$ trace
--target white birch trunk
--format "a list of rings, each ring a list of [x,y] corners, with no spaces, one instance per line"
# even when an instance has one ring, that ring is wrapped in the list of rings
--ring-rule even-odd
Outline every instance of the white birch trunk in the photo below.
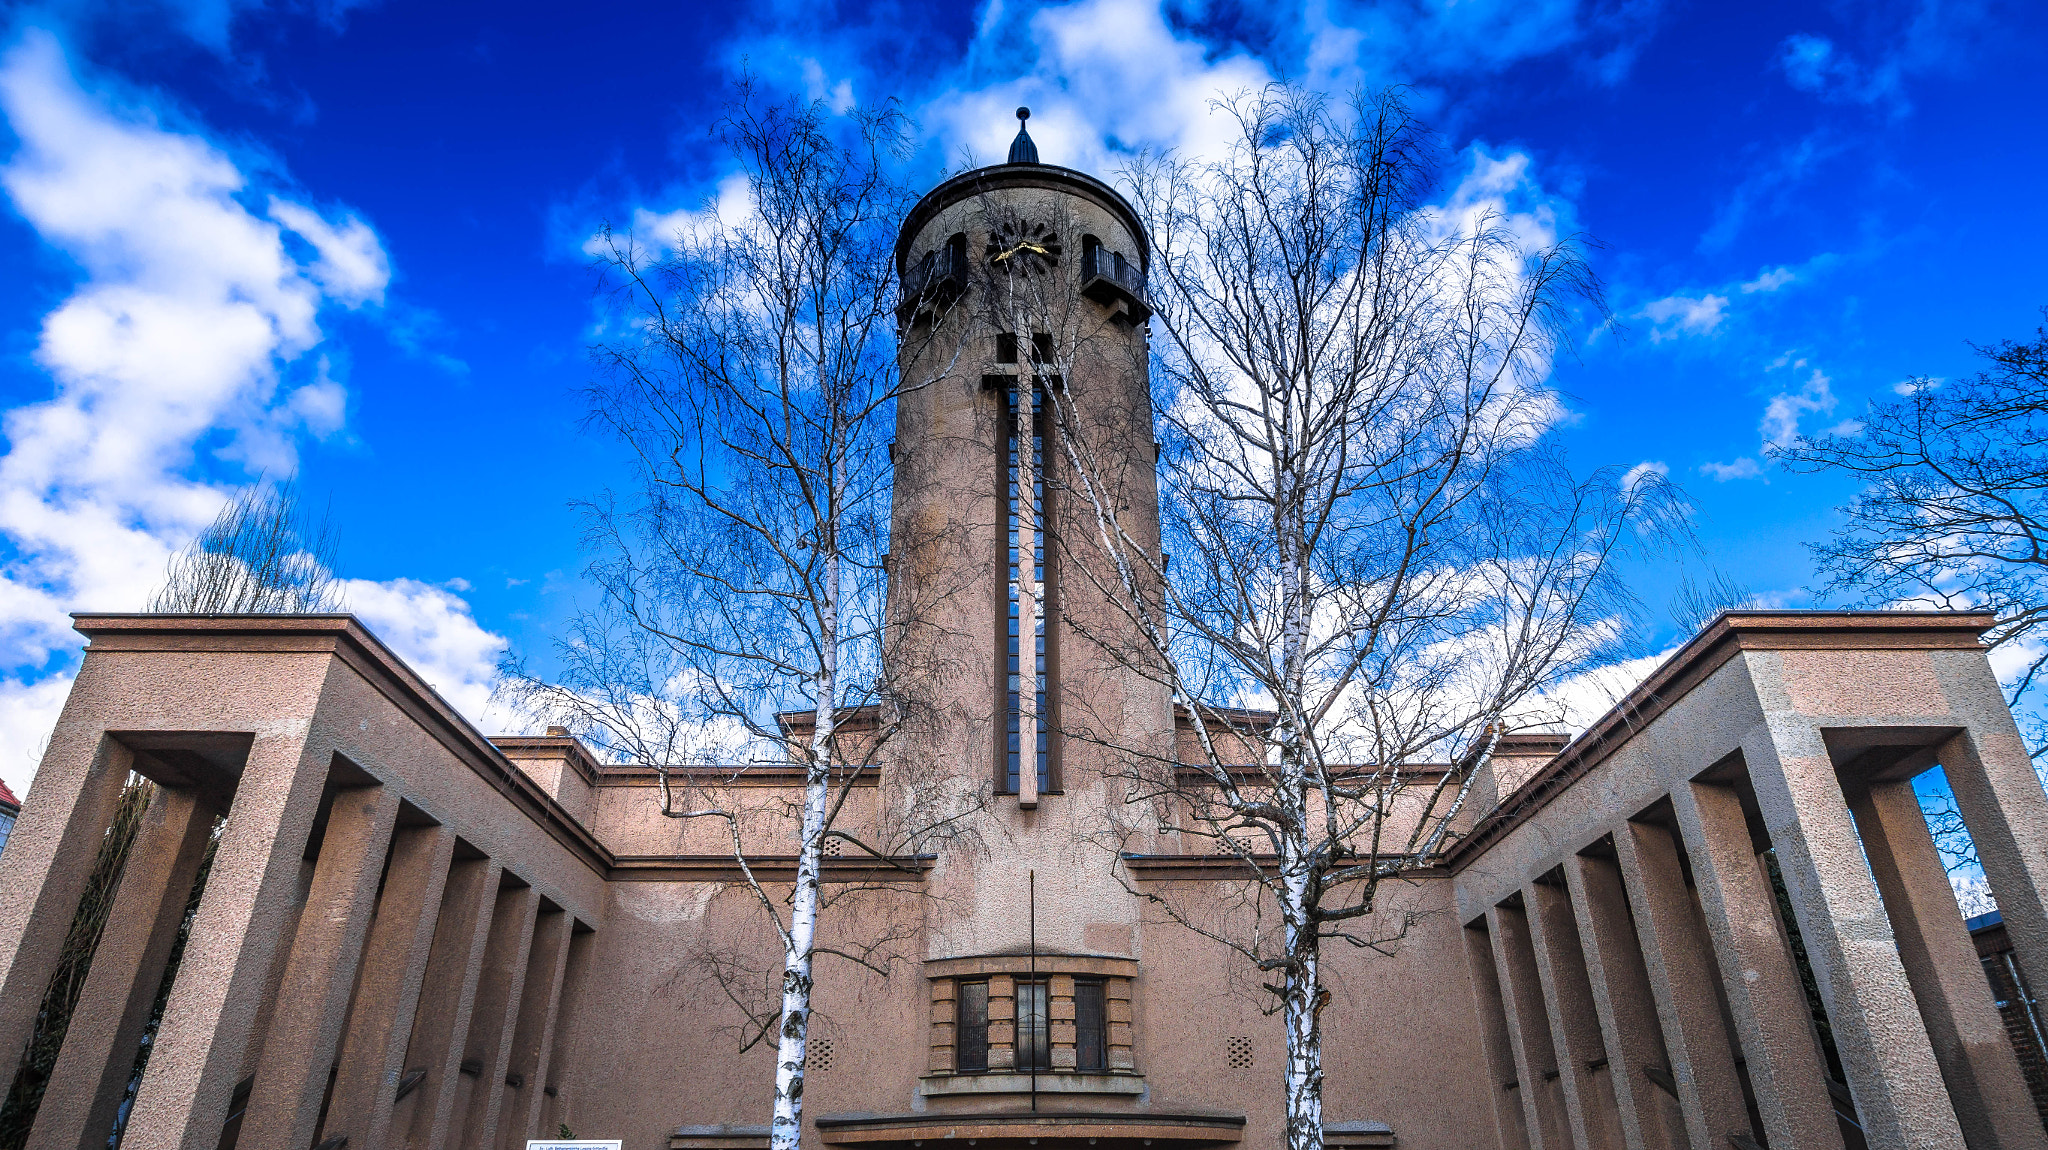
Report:
[[[1286,1033],[1286,1141],[1288,1150],[1321,1150],[1323,1143],[1323,1074],[1317,1005],[1319,998],[1319,941],[1313,923],[1304,924],[1306,867],[1284,876],[1285,897],[1296,905],[1286,914],[1287,949],[1291,959],[1284,980],[1284,1021]]]
[[[1305,528],[1300,515],[1298,479],[1289,469],[1294,461],[1289,427],[1283,431],[1281,464],[1275,475],[1276,521],[1283,619],[1281,672],[1284,686],[1279,731],[1282,792],[1294,825],[1281,827],[1279,895],[1285,932],[1283,1014],[1286,1039],[1286,1138],[1288,1150],[1322,1150],[1322,1070],[1317,1006],[1319,997],[1319,930],[1311,871],[1312,817],[1309,744],[1304,713],[1308,632]]]
[[[835,549],[826,554],[820,635],[822,656],[817,682],[814,722],[802,815],[799,856],[784,958],[783,994],[778,1042],[774,1105],[770,1131],[770,1150],[797,1150],[801,1138],[802,1104],[813,981],[813,954],[820,903],[822,839],[826,828],[829,776],[836,709],[837,638],[840,560]]]

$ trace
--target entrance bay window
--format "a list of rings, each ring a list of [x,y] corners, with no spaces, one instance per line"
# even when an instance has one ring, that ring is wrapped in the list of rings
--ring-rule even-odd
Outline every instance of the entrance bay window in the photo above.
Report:
[[[1134,1075],[1131,998],[1135,961],[1092,956],[1040,956],[1035,975],[1024,955],[928,962],[934,1002],[931,1076],[926,1079],[926,1093],[984,1092],[984,1088],[953,1080],[985,1075],[987,1090],[1023,1089],[1014,1082],[1026,1075]],[[1061,1089],[1041,1081],[1039,1089]],[[935,1085],[941,1078],[954,1085]]]

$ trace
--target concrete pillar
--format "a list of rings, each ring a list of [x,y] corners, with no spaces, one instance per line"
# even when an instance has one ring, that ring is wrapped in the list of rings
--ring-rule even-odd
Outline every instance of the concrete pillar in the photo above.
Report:
[[[1676,1100],[1648,1080],[1642,1069],[1653,1066],[1669,1070],[1670,1060],[1661,1032],[1647,971],[1629,917],[1626,892],[1617,865],[1607,859],[1573,855],[1564,860],[1564,873],[1586,963],[1589,987],[1610,1063],[1609,1080],[1615,1099],[1623,1143],[1631,1150],[1669,1150],[1683,1144],[1683,1119]]]
[[[335,794],[315,865],[311,889],[302,912],[256,1072],[240,1135],[251,1147],[310,1147],[338,1049],[400,801],[394,788],[375,786],[344,789]]]
[[[560,997],[573,920],[567,912],[558,908],[542,912],[538,919],[514,1031],[508,1065],[506,1101],[501,1108],[500,1144],[517,1148],[534,1136],[543,1097],[541,1081]]]
[[[132,752],[98,730],[73,721],[67,716],[57,726],[0,861],[0,1053],[0,1069],[7,1069],[9,1081],[27,1044],[96,857],[133,763]]]
[[[540,894],[529,886],[500,891],[483,963],[462,1061],[478,1073],[467,1081],[461,1114],[451,1127],[448,1145],[463,1150],[486,1150],[494,1146],[505,1089],[513,1034],[533,941]]]
[[[1910,780],[1853,789],[1848,797],[1870,866],[1879,887],[1902,961],[1965,1141],[1972,1150],[2048,1150],[2048,1133],[2043,1130],[2010,1042],[1986,987],[1975,949]]]
[[[1607,1084],[1608,1055],[1602,1036],[1568,892],[1561,886],[1538,882],[1524,885],[1523,896],[1542,996],[1552,1037],[1573,1145],[1584,1150],[1611,1150],[1621,1144],[1613,1094]]]
[[[1962,1132],[1897,947],[1887,912],[1868,866],[1830,754],[1819,730],[1806,722],[1773,723],[1746,741],[1742,753],[1831,1025],[1836,1046],[1866,1139],[1873,1148],[1963,1148]],[[1703,812],[1710,804],[1741,818],[1732,790],[1713,794],[1695,785]],[[1752,865],[1765,899],[1773,898],[1764,872]]]
[[[1939,757],[2020,964],[2031,986],[2048,989],[2048,802],[2018,733],[2001,700],[1991,707],[1993,720],[1968,728],[1948,740],[1941,748]],[[1988,681],[1984,693],[1998,701],[1996,681]]]
[[[1512,1045],[1508,1032],[1496,962],[1493,953],[1490,928],[1469,924],[1463,931],[1481,1031],[1482,1047],[1490,1077],[1485,1085],[1493,1097],[1501,1150],[1527,1150],[1530,1144],[1526,1117],[1523,1111]],[[1505,1088],[1510,1079],[1518,1082],[1515,1091]]]
[[[1532,1146],[1539,1150],[1565,1150],[1573,1144],[1561,1097],[1553,1091],[1557,1077],[1555,1044],[1552,1040],[1525,914],[1521,908],[1503,904],[1488,911],[1489,930],[1498,969],[1507,1031],[1514,1054],[1520,1094]]]
[[[452,864],[405,1056],[406,1073],[425,1072],[420,1084],[409,1096],[394,1103],[392,1130],[404,1132],[408,1150],[440,1150],[447,1144],[462,1081],[459,1071],[488,940],[494,919],[502,872],[497,862],[479,856]]]
[[[1754,849],[1740,799],[1733,787],[1695,783],[1683,785],[1671,796],[1685,837],[1698,895],[1755,1096],[1765,1140],[1770,1146],[1838,1150],[1842,1143],[1809,1006],[1777,914],[1776,895]]]
[[[1695,1147],[1722,1147],[1731,1133],[1753,1133],[1714,983],[1720,976],[1670,834],[1662,827],[1629,822],[1614,833],[1618,866],[1634,910],[1637,934],[1689,1143]]]
[[[569,950],[565,960],[565,972],[544,1060],[538,1073],[542,1084],[541,1116],[537,1129],[543,1138],[567,1119],[563,1117],[571,1112],[570,1099],[573,1086],[570,1048],[588,980],[588,974],[597,935],[593,930],[576,930],[572,922]]]
[[[356,1150],[382,1150],[390,1138],[395,1091],[405,1071],[407,1047],[436,931],[455,841],[454,831],[444,825],[401,828],[395,837],[337,1062],[338,1072],[322,1133],[326,1136],[345,1135]]]
[[[194,791],[159,787],[153,796],[128,853],[119,886],[26,1145],[32,1150],[104,1150],[137,1057],[141,1041],[208,842],[215,812]]]
[[[294,898],[303,855],[333,757],[331,747],[307,742],[303,723],[256,736],[217,847],[209,879],[123,1140],[124,1150],[212,1150],[217,1145],[235,1086],[243,1071],[273,958],[294,915]]]

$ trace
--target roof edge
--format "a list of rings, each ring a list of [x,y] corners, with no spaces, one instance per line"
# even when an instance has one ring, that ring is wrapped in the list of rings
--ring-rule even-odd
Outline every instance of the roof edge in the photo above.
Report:
[[[424,725],[458,756],[602,878],[614,865],[613,853],[523,771],[353,614],[174,614],[73,612],[73,628],[91,640],[104,636],[171,636],[229,638],[308,636],[329,638],[336,643],[336,654],[354,655],[359,669],[370,673],[373,687],[386,688],[424,712]]]
[[[1982,649],[1981,635],[1997,622],[1991,612],[1847,610],[1729,610],[1721,612],[1489,814],[1466,836],[1445,852],[1444,863],[1454,874],[1598,766],[1727,661],[1743,650],[1804,649]]]
[[[1011,187],[1044,187],[1079,193],[1120,216],[1137,243],[1141,270],[1149,270],[1149,237],[1134,207],[1112,186],[1092,175],[1060,166],[1031,163],[1003,163],[974,169],[946,179],[923,195],[902,220],[893,255],[899,277],[907,265],[911,239],[941,210],[971,195]]]

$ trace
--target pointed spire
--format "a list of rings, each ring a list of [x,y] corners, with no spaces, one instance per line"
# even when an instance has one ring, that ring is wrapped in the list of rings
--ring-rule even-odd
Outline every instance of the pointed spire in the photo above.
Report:
[[[1030,115],[1029,107],[1019,107],[1016,112],[1019,123],[1019,131],[1011,145],[1008,156],[1008,163],[1039,163],[1039,157],[1035,143],[1029,135],[1025,125]]]

